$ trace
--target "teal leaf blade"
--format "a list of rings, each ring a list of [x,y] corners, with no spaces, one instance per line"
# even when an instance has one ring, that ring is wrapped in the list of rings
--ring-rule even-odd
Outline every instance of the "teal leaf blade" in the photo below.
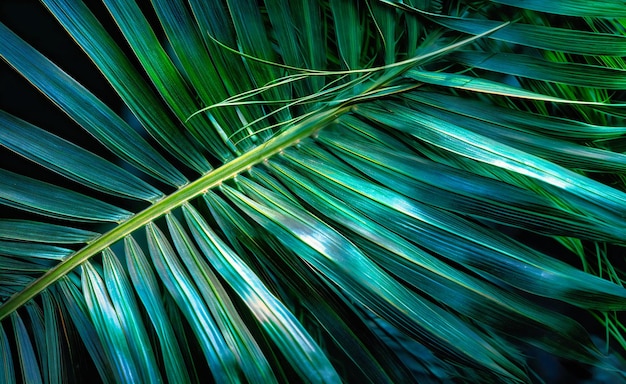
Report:
[[[190,237],[172,214],[166,216],[169,230],[176,248],[200,291],[230,349],[236,357],[246,378],[251,381],[259,381],[272,383],[277,381],[264,354],[237,310],[220,281],[212,271],[208,263],[204,261],[200,253],[193,244]]]
[[[623,2],[619,0],[605,0],[589,2],[583,2],[575,0],[562,0],[547,2],[539,0],[526,0],[522,2],[511,0],[493,0],[497,3],[538,11],[570,16],[589,17],[602,17],[607,18],[622,17],[626,17],[626,13]]]
[[[28,211],[38,213],[47,214],[54,217],[71,218],[81,221],[105,221],[118,222],[128,218],[132,213],[96,199],[70,190],[4,170],[0,170],[0,201],[4,204]]]
[[[278,344],[284,354],[303,379],[313,382],[338,382],[339,379],[334,369],[305,330],[301,329],[290,313],[264,288],[262,284],[228,247],[217,238],[197,212],[189,207],[185,207],[186,218],[197,241],[205,253],[210,256],[220,272],[241,295],[274,342]]]
[[[34,243],[28,243],[8,241],[4,241],[0,240],[0,253],[6,256],[10,256],[18,258],[31,258],[35,260],[41,259],[46,260],[61,260],[73,252],[69,249],[50,245]]]
[[[189,167],[202,173],[211,167],[190,140],[182,134],[173,119],[167,112],[166,108],[150,88],[137,69],[133,67],[130,61],[90,10],[81,2],[71,2],[67,0],[47,0],[43,2],[96,65],[129,108],[150,134],[158,140],[169,152],[174,154]],[[183,174],[173,167],[166,167],[159,174],[172,185],[178,186],[185,185],[187,181]],[[165,166],[163,157],[153,159]]]
[[[410,70],[406,76],[420,82],[447,87],[455,88],[493,95],[498,95],[524,99],[569,104],[591,105],[600,106],[605,104],[598,102],[590,102],[575,100],[570,100],[554,96],[532,91],[519,87],[500,82],[477,77],[451,73],[426,71],[422,70]]]
[[[444,209],[530,230],[538,230],[551,235],[568,234],[593,239],[608,239],[618,242],[623,241],[623,233],[619,228],[592,221],[582,216],[560,210],[548,200],[520,188],[501,182],[426,160],[397,149],[385,148],[365,140],[363,136],[350,135],[343,125],[341,129],[326,130],[318,139],[334,151],[338,151],[348,154],[343,159],[355,168],[408,197]],[[498,206],[497,212],[489,209],[494,206]],[[431,198],[433,193],[437,195],[436,199]]]
[[[178,259],[174,250],[167,240],[163,232],[151,223],[147,228],[150,254],[157,270],[168,290],[183,313],[187,318],[201,344],[204,353],[214,378],[220,382],[238,382],[242,376],[234,355],[226,343],[199,292],[188,273]]]
[[[42,293],[44,318],[45,340],[45,352],[47,363],[46,371],[47,375],[45,381],[49,383],[62,383],[62,378],[67,376],[67,371],[64,367],[64,353],[62,349],[62,344],[60,336],[60,323],[63,319],[59,319],[59,309],[57,301],[49,291]]]
[[[39,305],[35,303],[30,303],[25,308],[28,315],[28,320],[32,334],[33,343],[41,373],[42,382],[49,377],[48,367],[49,369],[48,357],[46,347],[45,333],[46,329],[44,327],[43,312]]]
[[[141,372],[137,362],[133,357],[122,323],[116,310],[106,289],[105,283],[98,271],[89,263],[85,263],[82,267],[82,278],[83,290],[85,293],[85,302],[94,325],[109,360],[113,364],[112,368],[117,381],[132,382],[142,379]]]
[[[3,37],[0,46],[0,56],[18,71],[88,132],[99,140],[111,151],[134,166],[157,178],[172,182],[175,185],[182,185],[181,180],[185,178],[137,133],[108,107],[85,88],[4,26],[0,23],[0,33]]]
[[[435,107],[441,109],[450,104],[455,104],[455,113],[505,126],[511,126],[518,130],[534,133],[576,142],[611,138],[623,136],[626,132],[626,127],[615,125],[595,125],[572,119],[560,118],[553,116],[500,107],[488,102],[441,93],[423,91],[403,95],[409,100]]]
[[[228,228],[230,246],[239,254],[246,254],[246,248],[254,255],[257,262],[245,260],[250,267],[262,264],[255,269],[256,275],[264,279],[267,287],[279,292],[279,297],[283,303],[289,303],[289,294],[275,284],[276,279],[297,294],[304,294],[299,303],[307,308],[311,313],[340,345],[355,363],[354,370],[361,370],[365,378],[373,382],[398,382],[407,376],[406,369],[393,353],[382,343],[374,343],[378,339],[363,323],[360,327],[357,318],[344,319],[336,313],[347,313],[349,309],[342,309],[342,303],[338,298],[333,300],[328,289],[319,283],[317,276],[307,266],[292,260],[293,256],[288,255],[275,244],[268,235],[264,235],[215,193],[208,193],[204,196],[208,205],[221,228]],[[269,249],[275,249],[281,255],[280,260],[269,253]]]
[[[99,338],[95,325],[91,322],[88,308],[84,297],[75,284],[69,277],[64,277],[55,287],[55,292],[62,302],[85,346],[102,381],[107,384],[116,382],[114,374],[112,370],[112,365],[109,360],[106,352]]]
[[[12,384],[16,383],[16,379],[14,369],[14,365],[12,359],[12,355],[6,332],[4,331],[4,327],[0,325],[0,342],[1,350],[0,348],[1,357],[0,361],[2,364],[0,367],[0,377],[2,381],[8,384]]]
[[[76,243],[83,243],[94,239],[98,234],[94,232],[86,230],[47,223],[28,220],[10,219],[0,220],[0,239],[28,241],[36,242],[69,244]]]
[[[364,6],[359,3],[347,2],[332,0],[329,4],[335,19],[345,21],[340,23],[336,31],[336,36],[339,54],[341,58],[342,66],[350,70],[361,69],[361,35],[359,32],[361,22],[358,8]]]
[[[624,56],[626,52],[626,36],[618,34],[598,33],[569,29],[527,24],[515,23],[488,36],[492,39],[518,44],[522,46],[586,55]],[[498,22],[490,20],[486,20],[467,18],[443,17],[437,17],[435,22],[452,29],[471,34],[479,34],[497,26]]]
[[[591,87],[612,90],[623,89],[626,85],[626,71],[618,68],[610,68],[585,64],[572,63],[568,62],[563,63],[545,60],[538,57],[523,54],[503,53],[496,54],[492,53],[471,51],[459,51],[451,54],[451,59],[473,68],[479,68],[501,73],[544,81],[583,87]]]
[[[137,289],[137,293],[150,318],[159,338],[167,378],[169,382],[189,382],[190,379],[185,366],[179,344],[175,335],[172,324],[168,319],[165,308],[161,300],[161,293],[158,287],[156,278],[143,252],[136,241],[131,237],[125,238],[125,252],[128,269],[131,280]]]
[[[290,154],[288,158],[323,188],[350,201],[357,209],[393,231],[455,261],[486,271],[491,275],[521,289],[541,295],[560,299],[582,307],[609,310],[623,308],[626,290],[622,287],[576,269],[562,262],[552,259],[501,234],[479,226],[452,214],[409,199],[386,188],[374,184],[347,172],[339,172],[318,167],[318,160],[303,153]],[[596,294],[583,294],[592,291]]]
[[[24,381],[28,383],[39,384],[43,383],[39,367],[31,341],[23,321],[18,313],[14,313],[11,317],[19,354],[22,377]]]
[[[380,110],[375,112],[376,108],[371,106],[360,106],[360,114],[382,123],[390,124],[396,129],[412,131],[417,134],[420,139],[435,144],[443,145],[445,149],[475,160],[488,163],[531,177],[558,188],[577,195],[593,204],[594,200],[601,195],[607,200],[603,203],[596,205],[598,210],[603,213],[608,221],[620,221],[623,215],[620,211],[626,211],[626,195],[622,192],[585,177],[538,157],[527,154],[478,134],[472,133],[457,125],[448,123],[434,117],[426,117],[415,114],[403,115],[403,107],[399,106],[395,114],[382,114]],[[412,124],[417,124],[424,129],[417,132]],[[611,204],[611,211],[606,210],[602,205]],[[404,125],[406,116],[410,119],[411,123]]]
[[[411,107],[426,114],[434,116],[450,123],[460,125],[476,133],[498,141],[502,143],[570,169],[606,174],[623,172],[626,168],[626,155],[581,144],[566,141],[529,132],[518,131],[508,126],[493,124],[467,116],[460,116],[454,112],[431,109],[418,104],[411,104]]]
[[[227,89],[216,67],[196,25],[184,2],[178,1],[158,1],[154,3],[155,10],[162,23],[172,47],[180,64],[184,76],[198,93],[204,105],[209,106],[220,102],[232,96],[233,89]],[[216,132],[227,148],[237,154],[240,150],[235,146],[230,138],[235,132],[234,127],[239,126],[240,120],[233,109],[213,109],[209,117]],[[247,108],[242,108],[238,111],[248,112]],[[251,115],[247,114],[247,119],[252,120]],[[206,63],[211,63],[208,69]]]
[[[285,201],[281,202],[283,213],[268,208],[235,191],[227,190],[229,198],[239,207],[256,221],[276,234],[281,242],[285,242],[321,273],[349,292],[349,294],[383,316],[389,316],[388,320],[394,322],[398,321],[406,327],[405,331],[417,337],[426,339],[460,359],[466,359],[490,366],[495,372],[511,378],[525,376],[518,368],[470,328],[464,326],[454,317],[428,302],[415,297],[363,256],[358,249],[344,238],[340,237],[324,224],[300,211],[298,215],[289,211],[293,208]],[[384,306],[388,312],[394,307],[383,305],[384,301],[391,304],[400,310],[390,313],[378,312]],[[455,340],[454,343],[438,344],[432,340]],[[399,320],[406,316],[412,320],[407,323]],[[468,337],[473,341],[471,346],[462,346],[468,341]],[[431,326],[435,322],[439,325],[436,330]],[[273,196],[272,201],[278,201],[277,196]],[[262,187],[254,187],[258,192]]]
[[[167,54],[135,1],[126,1],[108,0],[104,3],[116,21],[118,26],[144,68],[156,88],[177,117],[182,122],[199,109],[194,97],[177,68]],[[224,161],[232,157],[228,149],[212,127],[208,119],[202,117],[188,120],[185,127],[195,139],[195,147],[208,149],[214,156]],[[207,161],[202,157],[204,169],[200,172],[204,173],[211,169]]]
[[[315,205],[324,215],[340,225],[345,226],[361,237],[354,238],[356,244],[372,259],[410,285],[432,297],[440,297],[441,305],[451,305],[457,311],[478,321],[487,323],[494,328],[506,330],[510,329],[525,328],[524,332],[516,330],[515,337],[520,337],[534,344],[564,356],[570,356],[580,360],[595,361],[597,355],[591,342],[582,327],[571,320],[533,304],[510,292],[505,292],[469,276],[443,263],[430,254],[413,246],[407,241],[368,218],[362,217],[357,212],[342,201],[318,188],[314,183],[298,175],[282,165],[273,163],[272,168],[287,185],[297,194]],[[539,329],[547,327],[552,337],[548,341],[535,337],[543,332]],[[570,344],[569,340],[577,340],[575,344]]]
[[[105,249],[103,253],[103,263],[105,284],[112,303],[117,313],[121,328],[127,339],[131,354],[138,367],[141,379],[146,382],[157,383],[162,381],[151,344],[149,340],[148,333],[143,323],[139,309],[135,300],[133,290],[120,262],[115,255],[110,249]]]
[[[122,196],[150,201],[160,200],[164,195],[146,182],[121,168],[71,143],[4,112],[0,110],[0,124],[4,127],[0,133],[0,144],[30,160],[73,180],[104,192]],[[105,176],[97,175],[97,171],[105,173]]]

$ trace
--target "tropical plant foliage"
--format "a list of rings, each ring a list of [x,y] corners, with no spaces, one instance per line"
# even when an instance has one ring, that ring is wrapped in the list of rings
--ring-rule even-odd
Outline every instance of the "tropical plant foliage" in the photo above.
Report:
[[[75,127],[34,126],[24,117],[0,111],[0,145],[34,163],[35,172],[26,172],[3,162],[0,172],[0,202],[8,207],[0,223],[0,382],[80,382],[95,369],[103,382],[339,382],[408,382],[412,381],[525,382],[541,379],[532,362],[535,351],[617,374],[626,343],[619,313],[626,309],[623,252],[626,236],[624,89],[626,85],[626,7],[617,0],[523,1],[509,1],[187,0],[103,0],[115,27],[79,0],[41,0],[98,69],[131,113],[124,114],[99,98],[4,25],[0,25],[0,57],[74,121]],[[94,148],[67,139],[67,131],[80,129],[99,143]],[[587,317],[607,329],[604,342],[591,341]],[[559,244],[561,259],[540,250],[539,241]],[[531,243],[514,239],[515,234],[533,234]]]

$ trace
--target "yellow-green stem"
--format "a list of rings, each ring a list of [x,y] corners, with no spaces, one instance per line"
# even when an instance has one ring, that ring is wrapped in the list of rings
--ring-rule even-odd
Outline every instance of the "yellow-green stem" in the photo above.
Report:
[[[212,188],[244,171],[309,136],[332,121],[340,115],[348,111],[349,107],[339,106],[316,114],[292,126],[267,142],[210,172],[159,201],[142,211],[134,215],[108,232],[102,235],[66,259],[5,302],[0,308],[0,321],[6,317],[78,266],[103,250],[166,213],[197,197]]]

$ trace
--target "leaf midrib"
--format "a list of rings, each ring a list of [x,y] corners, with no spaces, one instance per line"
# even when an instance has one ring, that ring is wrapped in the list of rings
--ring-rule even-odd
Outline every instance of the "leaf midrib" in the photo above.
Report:
[[[25,288],[8,299],[0,308],[0,321],[6,317],[83,263],[115,243],[163,215],[228,180],[269,158],[279,153],[286,148],[313,134],[341,115],[347,112],[350,107],[343,105],[316,113],[293,125],[280,134],[246,153],[215,169],[183,187],[129,218],[91,242],[58,264]]]
[[[180,206],[190,200],[217,186],[224,181],[230,179],[278,153],[288,147],[296,144],[301,140],[310,136],[344,113],[348,112],[355,101],[359,100],[359,96],[366,95],[365,99],[371,98],[370,92],[386,86],[409,69],[419,64],[460,48],[491,34],[507,26],[511,22],[504,22],[493,28],[480,34],[472,36],[447,46],[386,66],[373,68],[363,71],[370,73],[385,70],[382,76],[367,86],[360,95],[356,95],[343,101],[339,106],[330,107],[289,126],[284,132],[183,187],[123,222],[108,232],[102,235],[54,267],[25,288],[11,297],[0,308],[0,321],[8,316],[78,266],[103,250],[166,213]],[[411,86],[396,92],[401,92],[414,88]]]

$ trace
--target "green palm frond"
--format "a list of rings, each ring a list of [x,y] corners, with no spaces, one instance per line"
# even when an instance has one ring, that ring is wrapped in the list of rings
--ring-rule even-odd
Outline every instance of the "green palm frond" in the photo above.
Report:
[[[576,362],[623,381],[626,330],[619,319],[626,306],[623,247],[626,243],[624,86],[626,82],[624,12],[618,1],[485,1],[209,0],[108,0],[89,6],[78,0],[42,0],[43,4],[96,67],[129,114],[101,98],[0,22],[0,58],[73,121],[72,135],[44,123],[36,126],[30,116],[0,110],[0,143],[7,158],[22,157],[30,161],[29,169],[4,161],[0,173],[0,201],[6,208],[0,223],[0,382],[80,382],[97,376],[104,383],[207,382],[540,382],[546,378],[533,356],[543,355]],[[539,242],[556,244],[562,257],[546,250]],[[598,329],[606,333],[606,341],[598,342]]]

